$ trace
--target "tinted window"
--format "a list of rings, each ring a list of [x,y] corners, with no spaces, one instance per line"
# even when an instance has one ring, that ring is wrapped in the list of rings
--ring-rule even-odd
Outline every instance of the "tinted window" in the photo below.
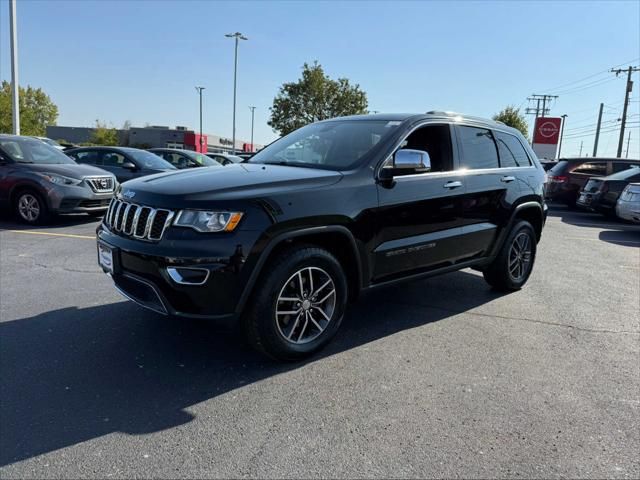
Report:
[[[640,164],[636,163],[621,162],[615,161],[614,160],[612,167],[613,173],[614,173],[626,170],[630,168],[636,167],[640,167]]]
[[[102,157],[102,165],[112,167],[121,167],[124,162],[126,161],[125,157],[121,154],[114,152],[103,152]]]
[[[554,166],[549,170],[549,174],[552,175],[561,175],[565,172],[568,165],[568,162],[565,160],[561,160]]]
[[[429,156],[431,167],[429,172],[440,172],[452,170],[453,166],[451,150],[451,138],[449,125],[429,125],[416,130],[408,136],[400,146],[401,149],[409,149],[422,151],[426,152]],[[393,168],[393,158],[390,158],[382,168]],[[410,173],[416,173],[412,171]]]
[[[599,176],[606,175],[607,169],[606,162],[587,162],[578,166],[572,170],[572,173],[576,173]]]
[[[80,152],[76,152],[69,154],[79,163],[94,165],[99,165],[98,158],[98,151],[82,151]]]
[[[498,148],[500,159],[500,166],[504,168],[515,167],[523,167],[531,165],[530,160],[524,148],[518,138],[512,135],[500,132],[494,132],[494,134]]]
[[[461,168],[474,169],[480,169],[495,168],[499,167],[497,148],[492,134],[490,130],[481,128],[462,126],[458,128],[460,143],[462,150]]]

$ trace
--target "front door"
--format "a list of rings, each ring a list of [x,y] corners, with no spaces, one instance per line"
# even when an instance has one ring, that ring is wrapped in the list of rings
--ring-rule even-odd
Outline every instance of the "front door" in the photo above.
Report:
[[[455,239],[460,235],[461,209],[465,191],[463,173],[454,170],[454,159],[449,125],[429,125],[412,132],[399,147],[425,151],[429,154],[432,169],[428,172],[395,177],[392,185],[378,184],[379,207],[376,216],[377,233],[373,255],[373,282],[382,281],[396,276],[435,268],[455,262],[460,255]]]

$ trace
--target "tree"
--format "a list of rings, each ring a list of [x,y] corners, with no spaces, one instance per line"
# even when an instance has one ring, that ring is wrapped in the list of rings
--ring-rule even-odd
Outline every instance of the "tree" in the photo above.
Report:
[[[281,86],[278,95],[274,98],[273,105],[270,109],[271,117],[268,123],[273,129],[281,135],[285,135],[296,129],[316,121],[341,116],[367,113],[368,104],[366,94],[357,84],[353,86],[346,77],[333,80],[325,74],[321,65],[316,62],[311,66],[305,63],[302,70],[302,76],[297,82],[285,83]]]
[[[118,145],[119,141],[117,129],[113,128],[109,128],[105,122],[101,122],[100,120],[96,120],[96,125],[93,130],[90,140],[91,143],[95,145]]]
[[[497,114],[493,116],[493,120],[501,122],[520,131],[525,138],[528,138],[528,125],[524,116],[525,115],[520,114],[520,110],[514,106],[508,106]]]
[[[22,135],[37,136],[46,136],[46,126],[55,125],[58,115],[58,109],[49,96],[41,89],[28,86],[25,88],[19,87],[20,130]],[[12,115],[11,84],[3,80],[0,89],[0,133],[12,133]]]

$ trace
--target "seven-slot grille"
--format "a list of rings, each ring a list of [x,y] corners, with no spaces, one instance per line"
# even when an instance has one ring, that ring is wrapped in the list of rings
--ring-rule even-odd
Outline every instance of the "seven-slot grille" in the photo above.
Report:
[[[93,191],[97,193],[108,193],[113,192],[114,188],[114,181],[113,177],[107,176],[102,177],[94,177],[86,178],[87,182]]]
[[[174,211],[163,209],[157,209],[150,207],[122,201],[117,198],[113,198],[105,216],[103,220],[104,224],[113,231],[139,239],[157,241],[161,239],[165,230],[169,225],[174,215]]]

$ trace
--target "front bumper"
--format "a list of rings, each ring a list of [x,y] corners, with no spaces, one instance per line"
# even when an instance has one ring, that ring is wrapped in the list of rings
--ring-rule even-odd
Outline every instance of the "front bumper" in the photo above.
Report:
[[[44,186],[47,192],[48,206],[50,211],[61,214],[72,213],[82,213],[101,212],[106,211],[109,205],[113,192],[101,193],[97,193],[93,191],[87,186],[80,185],[76,186],[56,185],[48,183]]]
[[[160,313],[183,317],[235,320],[240,311],[240,300],[255,266],[256,255],[249,255],[261,235],[256,231],[239,231],[228,234],[202,234],[189,229],[169,227],[159,242],[144,241],[118,235],[102,224],[97,229],[97,240],[113,250],[114,270],[111,275],[116,287],[123,295],[144,307]],[[204,272],[192,283],[181,283],[179,273],[188,271]]]

